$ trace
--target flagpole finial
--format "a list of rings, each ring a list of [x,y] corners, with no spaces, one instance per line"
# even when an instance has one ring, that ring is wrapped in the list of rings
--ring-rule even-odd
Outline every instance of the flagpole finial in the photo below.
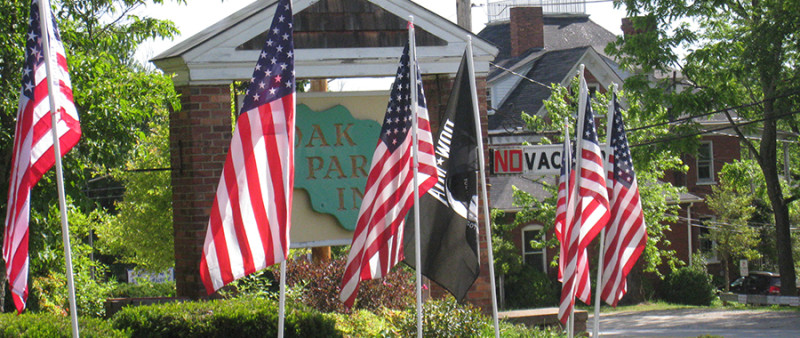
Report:
[[[578,75],[582,76],[583,75],[585,70],[585,66],[584,64],[580,64],[579,67],[578,71]]]

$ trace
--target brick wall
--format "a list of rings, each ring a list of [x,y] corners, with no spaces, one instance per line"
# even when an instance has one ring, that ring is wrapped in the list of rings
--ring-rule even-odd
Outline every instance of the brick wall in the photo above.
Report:
[[[176,88],[181,96],[181,111],[170,114],[170,143],[172,174],[174,243],[175,255],[175,277],[178,296],[195,298],[205,296],[205,291],[199,277],[199,267],[209,214],[230,142],[232,131],[231,118],[230,89],[226,84],[217,86],[197,86]]]

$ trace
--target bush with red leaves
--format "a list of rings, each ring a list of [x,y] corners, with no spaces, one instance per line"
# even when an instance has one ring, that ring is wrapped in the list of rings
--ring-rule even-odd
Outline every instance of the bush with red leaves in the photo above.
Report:
[[[293,287],[302,286],[300,301],[304,304],[323,312],[335,312],[345,313],[349,312],[339,299],[341,280],[346,262],[346,257],[342,256],[329,262],[314,263],[301,259],[290,260],[287,264],[286,281],[287,286]],[[364,309],[374,312],[385,308],[400,310],[406,309],[414,304],[414,296],[415,288],[413,271],[401,264],[393,269],[389,275],[381,279],[365,281],[361,282],[353,309]],[[279,272],[276,268],[273,272],[278,281]]]

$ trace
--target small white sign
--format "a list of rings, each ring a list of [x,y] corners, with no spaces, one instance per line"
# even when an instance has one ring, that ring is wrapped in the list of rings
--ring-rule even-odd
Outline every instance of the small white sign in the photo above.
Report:
[[[740,275],[741,276],[745,276],[749,275],[748,260],[744,259],[741,259],[739,263]]]

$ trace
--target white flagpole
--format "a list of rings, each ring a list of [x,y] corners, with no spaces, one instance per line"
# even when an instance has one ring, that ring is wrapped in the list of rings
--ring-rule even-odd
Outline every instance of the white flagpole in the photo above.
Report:
[[[286,259],[284,259],[280,265],[279,304],[279,313],[278,334],[278,338],[283,338],[285,326],[284,327],[285,317],[285,305],[286,273]]]
[[[575,183],[574,190],[572,194],[575,198],[577,203],[580,196],[578,192],[580,188],[582,159],[582,135],[584,127],[585,113],[585,108],[587,101],[586,95],[581,89],[584,82],[584,73],[585,67],[582,63],[579,67],[579,103],[577,120],[576,139],[576,163],[575,167],[577,171],[575,175]],[[568,332],[570,337],[574,337],[574,310],[575,304],[571,308],[569,321],[568,322]],[[575,291],[575,282],[573,282],[571,293],[572,300],[574,303]],[[580,211],[576,210],[575,213],[576,217],[580,217]]]
[[[605,227],[601,230],[600,237],[600,248],[598,256],[598,261],[596,289],[594,311],[593,332],[592,337],[599,337],[600,323],[600,314],[602,285],[602,277],[604,268],[605,236],[606,231]],[[616,84],[612,83],[610,89],[612,96],[608,103],[607,115],[606,136],[607,151],[611,152],[611,137],[614,107],[614,102],[613,93],[615,93]],[[608,153],[603,160],[605,168],[605,172],[608,173],[610,164],[608,157],[614,154]]]
[[[421,338],[423,333],[422,318],[422,274],[420,239],[420,226],[418,177],[418,137],[417,133],[418,125],[418,95],[417,88],[416,55],[414,20],[414,16],[409,16],[409,62],[410,88],[412,112],[412,119],[413,141],[412,146],[413,164],[414,204],[415,252],[416,278],[417,336]]]
[[[565,227],[572,223],[572,218],[569,217],[571,205],[570,196],[571,198],[571,193],[569,187],[572,171],[570,167],[572,163],[569,140],[570,140],[569,131],[569,124],[568,117],[565,117],[563,126],[564,128],[564,137],[565,151],[561,156],[568,156],[565,161],[566,168],[565,173],[566,182],[565,182],[565,201],[567,210],[565,213]],[[568,318],[567,327],[568,336],[572,338],[572,332],[571,332],[573,316],[571,314]],[[561,243],[562,247],[568,241],[564,238],[564,243]],[[562,228],[562,236],[567,235]],[[562,254],[566,253],[562,249]],[[563,262],[564,257],[560,258]],[[561,267],[563,271],[565,267]]]
[[[62,239],[64,250],[66,265],[66,273],[69,295],[70,313],[72,328],[72,337],[79,337],[77,317],[77,309],[75,297],[75,292],[68,221],[64,188],[61,155],[57,124],[59,117],[58,107],[56,103],[54,94],[55,88],[55,84],[53,80],[51,65],[51,52],[49,40],[51,35],[50,23],[51,18],[49,4],[47,0],[39,0],[39,13],[40,27],[42,34],[42,38],[47,76],[48,94],[51,116],[51,131],[53,138],[53,147],[55,159],[55,166],[57,181],[57,186],[62,229]]]
[[[467,47],[467,62],[472,102],[477,140],[479,168],[481,184],[481,197],[484,216],[485,231],[487,244],[488,263],[490,279],[491,296],[493,320],[495,337],[499,337],[499,326],[496,293],[495,276],[493,262],[493,250],[491,234],[491,227],[490,216],[488,206],[488,197],[485,170],[483,142],[480,116],[477,93],[471,36],[467,36],[468,40]]]

